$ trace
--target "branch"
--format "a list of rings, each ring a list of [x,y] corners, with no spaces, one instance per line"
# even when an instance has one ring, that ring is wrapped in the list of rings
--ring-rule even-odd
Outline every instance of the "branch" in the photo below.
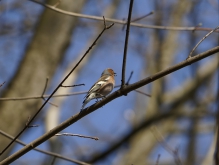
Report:
[[[46,90],[48,84],[49,78],[47,76],[46,81],[42,94],[41,97],[45,102],[45,98],[43,96]],[[59,107],[57,105],[49,101],[48,102],[48,103],[56,107]]]
[[[85,57],[93,47],[96,43],[97,41],[105,31],[112,27],[115,24],[112,24],[108,26],[106,26],[105,19],[103,16],[104,26],[104,27],[100,34],[98,36],[92,44],[85,53],[75,66],[59,84],[52,93],[45,101],[43,104],[30,120],[25,126],[11,142],[7,145],[5,149],[4,148],[0,155],[6,151],[20,135],[27,129],[29,124],[34,120],[39,113],[44,107],[46,104],[56,92],[62,85],[72,73],[78,66]]]
[[[153,14],[155,12],[152,11],[147,14],[137,18],[131,20],[131,22],[135,22],[145,18],[146,17],[147,17]],[[124,24],[122,30],[124,30],[125,26],[125,25],[128,23]]]
[[[150,15],[154,14],[154,11],[152,11],[142,16],[131,20],[131,22],[135,22],[145,18],[146,17],[150,16]]]
[[[4,81],[1,85],[0,83],[0,87],[4,85],[5,83]]]
[[[0,98],[0,101],[16,101],[23,100],[36,99],[40,99],[43,97],[41,96],[28,96],[26,97],[14,97],[4,98]],[[59,94],[55,95],[55,94],[51,97],[63,97],[76,95],[85,94],[89,91],[82,91],[80,92],[75,92],[67,94]],[[143,95],[151,97],[150,95],[146,93],[136,89],[135,91],[138,93],[142,94]],[[47,98],[51,95],[43,95],[44,98]],[[119,85],[114,88],[120,87],[120,85]]]
[[[131,23],[130,25],[142,28],[156,29],[165,30],[186,31],[209,31],[213,30],[211,28],[193,27],[171,27],[165,26],[147,25],[135,23]],[[54,6],[46,4],[43,3],[35,0],[28,0],[31,1],[47,8],[57,12],[63,14],[71,16],[83,18],[95,20],[102,21],[102,17],[96,16],[94,16],[83,14],[78,13],[70,12],[57,8]],[[106,22],[111,22],[119,24],[127,24],[127,22],[123,20],[112,19],[110,18],[105,18]],[[219,32],[218,30],[215,32]]]
[[[67,161],[81,165],[90,165],[90,164],[80,161],[76,160],[63,156],[59,154],[48,151],[43,150],[36,148],[33,149],[33,150],[43,153],[47,155],[53,156]],[[1,130],[0,129],[0,134],[12,140],[15,138],[6,133]],[[16,142],[24,146],[28,145],[26,144],[20,140],[17,139]]]
[[[73,85],[67,86],[63,85],[60,87],[65,87],[65,88],[69,87],[73,87],[82,86],[83,85],[84,86],[86,84],[75,84],[77,85]]]
[[[59,136],[75,136],[85,138],[91,138],[89,139],[99,140],[99,138],[98,137],[94,137],[77,134],[65,133],[59,133],[54,135]]]
[[[125,77],[126,63],[127,55],[128,43],[129,33],[131,18],[133,3],[134,0],[130,0],[129,10],[128,17],[127,27],[125,40],[124,51],[123,58],[122,73],[121,88],[124,88],[125,86]]]
[[[192,50],[189,55],[188,58],[190,58],[195,50],[200,44],[204,39],[205,39],[211,34],[219,28],[219,26],[217,27],[216,28],[212,30],[201,39]]]
[[[71,117],[56,127],[51,130],[32,142],[28,144],[23,148],[10,156],[3,160],[0,164],[9,164],[11,163],[26,153],[47,140],[67,127],[76,122],[85,116],[96,110],[104,105],[117,98],[122,96],[124,92],[125,93],[128,93],[138,88],[148,84],[175,71],[185,67],[191,64],[200,60],[216,53],[219,52],[219,46],[216,47],[211,49],[207,51],[190,58],[172,67],[170,67],[151,76],[129,85],[125,87],[114,92],[104,99],[96,103],[85,109],[81,112]],[[152,121],[148,121],[146,122],[150,122]]]
[[[30,120],[30,116],[29,116],[27,121],[26,124],[27,128],[38,127],[40,125],[30,125],[28,124]]]
[[[43,97],[41,96],[28,96],[26,97],[14,97],[4,98],[0,98],[0,101],[14,101],[23,100],[36,99],[40,99]],[[51,97],[63,97],[67,96],[78,95],[87,93],[87,91],[82,91],[80,92],[75,92],[68,94],[60,94],[54,95]],[[43,95],[44,98],[47,98],[51,95]]]

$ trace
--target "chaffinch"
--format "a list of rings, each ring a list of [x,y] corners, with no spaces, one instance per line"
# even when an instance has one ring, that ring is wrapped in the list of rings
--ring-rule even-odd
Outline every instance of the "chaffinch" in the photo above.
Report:
[[[101,76],[97,82],[92,86],[85,97],[85,101],[84,99],[83,104],[81,109],[81,111],[84,107],[90,100],[95,99],[102,98],[109,94],[113,89],[115,84],[115,80],[114,77],[116,74],[112,69],[108,68],[102,72]]]

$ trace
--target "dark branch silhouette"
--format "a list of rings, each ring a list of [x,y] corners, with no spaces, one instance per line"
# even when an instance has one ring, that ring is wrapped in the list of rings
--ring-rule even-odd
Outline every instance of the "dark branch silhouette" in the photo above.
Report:
[[[75,163],[79,165],[90,165],[90,164],[77,160],[63,156],[59,154],[52,152],[43,150],[36,148],[32,149],[34,150],[50,156],[53,156],[60,159],[65,160],[70,162]],[[0,134],[12,140],[14,139],[14,137],[6,133],[1,130],[0,129]],[[18,139],[16,139],[16,142],[21,145],[26,146],[27,144]]]
[[[219,46],[216,47],[211,49],[207,51],[192,57],[172,67],[170,67],[153,75],[139,81],[135,83],[129,85],[123,88],[116,91],[104,99],[86,108],[81,112],[71,117],[53,129],[43,135],[37,139],[27,145],[23,148],[12,155],[8,157],[1,162],[0,163],[5,164],[9,164],[17,159],[26,153],[47,140],[67,127],[76,122],[85,116],[91,113],[104,105],[117,98],[123,96],[123,93],[128,93],[136,89],[152,82],[171,73],[194,63],[200,60],[216,53],[219,52]],[[168,118],[168,114],[164,116]]]
[[[39,109],[29,121],[25,126],[18,134],[5,148],[1,153],[0,155],[6,151],[20,135],[27,129],[29,124],[35,119],[38,114],[39,114],[46,104],[52,97],[56,92],[62,85],[73,72],[78,66],[81,62],[86,56],[96,43],[98,39],[102,36],[103,33],[114,25],[115,24],[112,24],[108,26],[106,26],[105,19],[103,16],[104,23],[104,27],[100,34],[98,36],[88,49],[79,61],[75,66],[67,75],[59,84],[52,93],[45,101],[41,107]]]
[[[131,18],[133,3],[134,0],[130,0],[129,10],[128,17],[127,25],[126,34],[125,41],[124,50],[123,57],[122,72],[122,77],[121,84],[121,88],[124,88],[125,86],[125,76],[126,66],[127,52],[128,46],[129,34],[130,28]]]

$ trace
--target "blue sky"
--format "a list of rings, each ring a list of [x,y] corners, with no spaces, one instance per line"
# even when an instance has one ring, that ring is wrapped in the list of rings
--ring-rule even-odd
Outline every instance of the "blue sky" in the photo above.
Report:
[[[114,141],[127,133],[132,129],[132,125],[127,118],[127,113],[135,114],[136,100],[140,94],[132,92],[125,96],[121,97],[113,101],[62,131],[93,136],[99,136],[101,140],[97,141],[73,137],[61,137],[64,144],[63,155],[73,157],[78,153],[73,149],[84,147],[86,143],[89,149],[83,148],[86,154],[90,154],[92,146],[96,150],[100,151],[107,148],[109,142]],[[34,33],[35,25],[44,8],[32,2],[23,2],[17,8],[13,8],[15,0],[1,0],[0,4],[7,7],[0,15],[0,29],[7,30],[6,25],[13,23],[14,30],[10,33],[0,34],[0,52],[0,83],[6,80],[6,84],[1,88],[4,89],[7,85],[7,83],[14,74]],[[104,69],[110,67],[117,73],[116,84],[119,85],[121,81],[121,73],[125,34],[125,30],[122,30],[122,25],[116,25],[105,32],[103,36],[96,46],[94,53],[87,55],[92,57],[89,62],[83,69],[77,79],[76,84],[85,83],[85,86],[73,88],[71,92],[88,90],[99,77]],[[135,71],[130,82],[133,83],[143,78],[153,74],[141,69],[147,67],[142,56],[148,51],[150,51],[150,44],[153,30],[134,27],[131,27],[128,52],[126,78],[128,78],[131,71]],[[102,22],[84,19],[80,19],[79,24],[72,35],[72,39],[70,45],[66,51],[65,57],[59,66],[55,75],[50,81],[50,85],[46,93],[51,93],[55,87],[60,81],[67,66],[71,65],[73,60],[75,60],[79,53],[86,51],[87,40],[92,36],[97,36],[99,32],[95,30],[95,24],[102,24]],[[195,23],[202,23],[203,27],[214,28],[219,24],[218,9],[207,1],[202,1],[194,10],[198,15]],[[197,41],[192,45],[188,45],[189,36],[194,34],[190,31],[181,31],[177,43],[179,43],[179,47],[174,57],[174,64],[178,63],[186,59],[190,50],[207,32],[205,31],[196,31]],[[62,105],[60,105],[61,112],[60,119],[60,123],[75,114],[79,112],[84,95],[78,95],[67,97]],[[166,90],[168,91],[179,87],[184,80],[192,77],[191,68],[187,67],[168,75]],[[104,15],[104,9],[109,4],[109,0],[101,1],[88,1],[81,13],[92,15],[96,15],[100,16]],[[134,3],[133,14],[133,18],[141,16],[152,11],[156,12],[152,1],[139,0]],[[28,136],[20,137],[25,143],[29,143],[44,133],[43,119],[36,121],[36,124],[40,124],[40,127],[28,130]],[[183,150],[184,152],[187,141],[186,135],[169,137],[167,142],[170,142],[173,148],[180,144],[180,156],[184,157]],[[200,53],[213,47],[218,44],[216,36],[213,35],[208,38],[197,48],[196,53]],[[119,19],[123,19],[127,17],[128,7],[129,3],[123,0],[116,13],[114,18]],[[25,160],[32,162],[33,160],[40,161],[45,155],[32,151],[19,159],[19,163]],[[155,163],[157,154],[161,154],[161,161],[172,157],[162,147],[158,146],[152,154],[152,158]],[[212,139],[212,132],[199,137],[197,143],[201,144],[206,141],[205,145],[198,150],[207,150]],[[197,25],[186,15],[183,20],[183,26],[185,27]],[[152,24],[156,15],[153,15],[138,22],[145,24]],[[22,24],[26,18],[30,21],[30,27],[26,31],[22,31]],[[168,26],[172,19],[164,16],[165,20],[162,21],[163,25]],[[39,148],[48,150],[48,143],[44,142]],[[143,92],[150,93],[150,85],[142,88]],[[108,160],[115,161],[117,153],[114,153]],[[183,125],[190,125],[188,121],[183,120],[178,122]],[[203,64],[212,57],[198,62],[199,66]],[[47,108],[52,105],[48,105],[40,115],[45,116]],[[14,152],[21,148],[20,144],[15,146]],[[67,161],[60,161],[60,164],[67,164]],[[146,98],[147,103],[150,103],[150,98]],[[210,122],[214,122],[213,118],[209,118]],[[173,1],[169,0],[168,3],[176,3]],[[93,101],[87,105],[92,105],[95,101]],[[200,151],[201,157],[205,154]],[[163,10],[167,10],[164,6]],[[202,11],[206,11],[205,15]],[[88,130],[92,128],[94,131]]]

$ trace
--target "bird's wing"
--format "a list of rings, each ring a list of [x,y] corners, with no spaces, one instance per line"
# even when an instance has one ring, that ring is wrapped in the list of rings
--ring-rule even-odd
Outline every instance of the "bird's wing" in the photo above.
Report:
[[[85,97],[87,97],[87,96],[91,94],[89,93],[96,92],[98,90],[108,81],[109,77],[107,74],[106,76],[102,76],[90,89]]]

